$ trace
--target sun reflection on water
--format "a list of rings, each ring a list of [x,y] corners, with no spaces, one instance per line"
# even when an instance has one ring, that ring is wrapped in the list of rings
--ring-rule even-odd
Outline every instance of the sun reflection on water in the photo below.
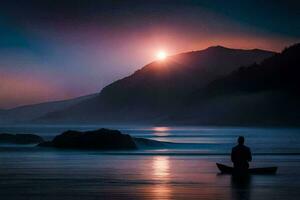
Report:
[[[154,127],[153,130],[157,132],[165,132],[170,130],[170,128],[168,127]]]
[[[153,174],[155,178],[157,178],[161,179],[166,180],[168,179],[170,174],[169,169],[170,171],[169,161],[169,157],[161,156],[156,156],[158,157],[154,157],[153,164]]]
[[[169,131],[172,130],[168,127],[155,127],[153,128],[154,134],[155,136],[159,136],[161,137],[170,135]]]
[[[153,166],[152,164],[153,172],[153,177],[159,182],[152,187],[152,191],[155,198],[153,199],[167,199],[165,200],[171,199],[171,193],[172,191],[170,186],[168,182],[167,182],[170,178],[170,164],[169,157],[165,156],[157,156],[153,158]]]

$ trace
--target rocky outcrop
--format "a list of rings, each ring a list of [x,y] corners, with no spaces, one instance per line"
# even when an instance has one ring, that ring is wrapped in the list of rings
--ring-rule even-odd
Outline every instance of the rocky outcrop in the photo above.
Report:
[[[120,131],[101,128],[103,129],[92,131],[82,132],[69,130],[57,136],[50,142],[45,142],[40,144],[39,146],[53,147],[57,148],[72,149],[88,149],[111,150],[132,150],[137,148],[137,147],[131,136],[126,134],[122,134]]]

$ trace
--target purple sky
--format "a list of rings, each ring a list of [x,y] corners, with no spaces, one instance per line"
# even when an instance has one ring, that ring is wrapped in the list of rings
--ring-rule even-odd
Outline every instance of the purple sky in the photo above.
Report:
[[[144,1],[82,1],[78,0],[70,1],[23,1],[19,2],[11,0],[3,3],[0,9],[0,108],[7,108],[46,101],[64,99],[98,92],[106,85],[133,72],[154,59],[157,51],[163,49],[169,54],[202,49],[212,45],[222,45],[235,48],[259,48],[277,51],[298,41],[300,37],[299,20],[290,20],[299,17],[299,12],[294,9],[295,5],[287,3],[273,4],[270,8],[269,4],[258,5],[253,1],[246,1],[240,5],[237,0],[234,4],[217,1],[211,4],[204,1],[155,1],[155,3],[141,3]]]

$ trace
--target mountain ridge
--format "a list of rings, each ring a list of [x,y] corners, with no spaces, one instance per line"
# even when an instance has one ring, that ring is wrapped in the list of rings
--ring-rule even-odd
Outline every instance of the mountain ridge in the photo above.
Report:
[[[249,66],[240,68],[229,75],[215,80],[204,89],[196,91],[182,104],[181,109],[172,114],[168,120],[174,122],[188,124],[186,123],[219,124],[232,124],[247,125],[251,124],[262,125],[290,125],[288,126],[300,125],[300,93],[297,87],[300,85],[300,81],[298,77],[300,70],[300,44],[296,44],[285,49],[280,53],[275,54],[259,64],[253,64]]]
[[[37,120],[44,122],[50,121],[55,122],[71,122],[75,121],[84,122],[152,122],[159,121],[169,112],[175,109],[189,93],[204,86],[218,77],[226,75],[239,67],[260,62],[274,54],[274,52],[266,51],[232,49],[218,46],[198,51],[194,51],[170,56],[164,61],[155,61],[146,65],[129,76],[114,82],[103,88],[97,97],[84,101],[62,112],[55,112],[49,113]]]

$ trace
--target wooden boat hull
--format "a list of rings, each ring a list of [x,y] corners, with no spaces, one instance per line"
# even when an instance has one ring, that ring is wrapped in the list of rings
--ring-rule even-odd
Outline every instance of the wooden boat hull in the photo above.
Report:
[[[278,168],[276,167],[265,167],[263,168],[251,168],[249,169],[245,172],[243,173],[250,174],[276,174]],[[221,173],[226,174],[232,174],[239,173],[232,167],[228,166],[218,163],[216,163],[217,166]]]

